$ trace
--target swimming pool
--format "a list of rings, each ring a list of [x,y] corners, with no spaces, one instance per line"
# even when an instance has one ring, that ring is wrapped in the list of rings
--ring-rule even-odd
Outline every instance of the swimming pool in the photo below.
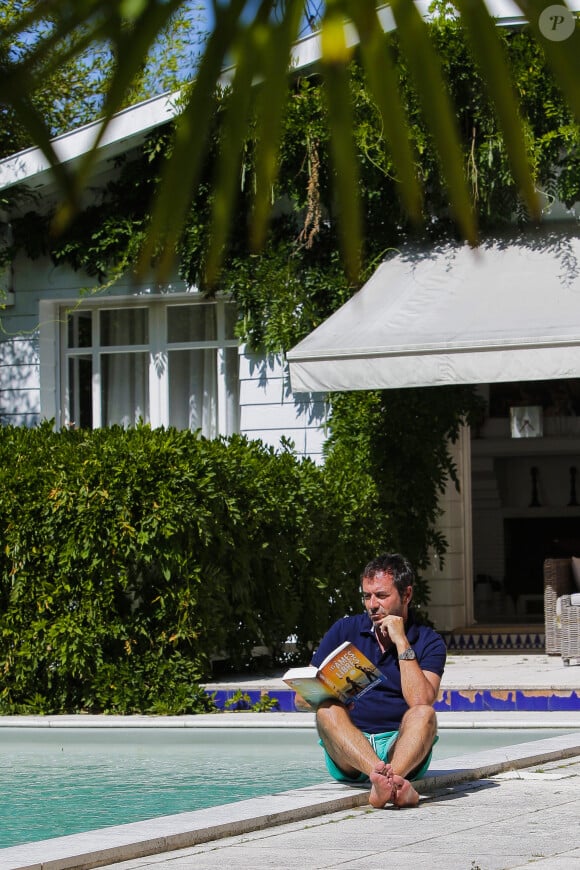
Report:
[[[31,728],[2,728],[0,734],[0,762],[2,773],[2,823],[0,833],[0,848],[80,832],[208,807],[319,783],[328,779],[314,729],[282,728],[175,729]],[[436,759],[566,734],[568,729],[509,729],[442,729],[434,754]]]

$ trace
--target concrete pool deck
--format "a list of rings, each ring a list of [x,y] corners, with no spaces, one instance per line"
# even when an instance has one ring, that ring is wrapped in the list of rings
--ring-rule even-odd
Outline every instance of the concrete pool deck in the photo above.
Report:
[[[580,709],[520,710],[511,707],[501,710],[439,712],[440,727],[516,727],[574,729],[569,735],[436,761],[419,787],[423,799],[417,811],[370,810],[366,789],[351,788],[327,781],[314,786],[227,805],[0,850],[0,870],[68,870],[101,866],[114,870],[179,870],[216,867],[231,863],[243,868],[328,868],[341,866],[405,870],[426,864],[450,870],[494,870],[527,866],[564,870],[580,866],[580,841],[577,822],[580,793]],[[450,655],[443,686],[461,693],[530,691],[542,697],[559,693],[576,699],[580,690],[580,667],[564,668],[559,658],[535,654]],[[58,716],[0,717],[0,740],[2,727],[159,727],[174,728],[287,727],[314,728],[313,715],[308,713],[242,713],[177,717]],[[279,676],[234,680],[234,689],[279,687]]]

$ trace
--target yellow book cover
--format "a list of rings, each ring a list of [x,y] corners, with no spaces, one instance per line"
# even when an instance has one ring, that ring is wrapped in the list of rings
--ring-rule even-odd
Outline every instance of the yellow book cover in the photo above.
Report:
[[[284,675],[283,680],[314,707],[329,698],[336,698],[344,703],[348,703],[368,690],[385,678],[381,671],[349,641],[345,641],[324,660],[318,669],[313,666],[291,669]]]

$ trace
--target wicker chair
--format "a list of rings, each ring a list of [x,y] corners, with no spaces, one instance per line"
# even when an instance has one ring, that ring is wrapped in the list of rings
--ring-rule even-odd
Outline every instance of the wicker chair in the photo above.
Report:
[[[578,591],[572,574],[572,562],[569,557],[559,559],[547,559],[544,563],[544,604],[546,653],[550,655],[561,655],[564,665],[569,665],[571,658],[580,658],[580,607],[571,604],[571,595]]]
[[[571,559],[567,558],[555,559],[551,558],[544,561],[544,606],[545,628],[545,650],[548,655],[561,655],[561,619],[557,618],[556,607],[558,598],[565,595],[570,595],[574,590]]]
[[[560,630],[561,652],[564,665],[568,667],[571,659],[576,659],[580,658],[580,606],[572,605],[570,595],[565,595],[560,598]]]

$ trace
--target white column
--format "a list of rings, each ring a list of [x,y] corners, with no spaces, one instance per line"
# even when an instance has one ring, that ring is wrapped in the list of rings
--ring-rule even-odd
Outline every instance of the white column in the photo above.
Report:
[[[471,470],[470,433],[468,427],[462,427],[458,441],[449,446],[457,470],[460,487],[459,493],[450,480],[440,499],[441,514],[436,528],[442,532],[448,543],[448,548],[443,560],[434,557],[428,569],[423,572],[429,583],[431,599],[427,612],[438,630],[447,631],[470,624],[473,620],[473,578],[472,555],[471,500]]]

